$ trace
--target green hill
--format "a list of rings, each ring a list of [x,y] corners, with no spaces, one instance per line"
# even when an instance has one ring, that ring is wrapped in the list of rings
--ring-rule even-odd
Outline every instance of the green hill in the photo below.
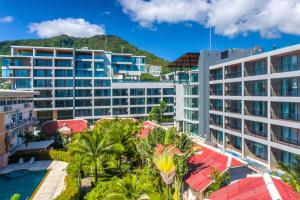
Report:
[[[69,47],[78,48],[87,47],[91,49],[104,49],[105,43],[105,37],[107,37],[107,46],[106,50],[114,52],[121,52],[122,48],[124,53],[131,53],[137,55],[146,55],[148,64],[157,65],[163,66],[163,72],[168,72],[166,66],[169,62],[157,56],[152,53],[140,49],[119,37],[112,35],[105,35],[107,36],[99,35],[88,38],[80,38],[72,37],[65,35],[54,37],[46,39],[30,39],[22,40],[6,41],[0,42],[0,54],[10,54],[10,46],[14,45],[25,46],[35,46],[58,47]]]

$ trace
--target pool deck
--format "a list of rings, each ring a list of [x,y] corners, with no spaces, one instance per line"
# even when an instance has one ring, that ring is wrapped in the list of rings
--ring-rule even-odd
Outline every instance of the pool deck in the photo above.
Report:
[[[52,200],[54,199],[64,190],[65,186],[64,180],[66,175],[66,171],[67,163],[60,161],[35,161],[33,164],[25,163],[21,165],[17,164],[11,164],[5,168],[4,168],[0,170],[0,174],[3,174],[11,172],[17,170],[22,170],[24,169],[32,171],[41,170],[50,170],[50,171],[41,184],[35,194],[32,200]]]

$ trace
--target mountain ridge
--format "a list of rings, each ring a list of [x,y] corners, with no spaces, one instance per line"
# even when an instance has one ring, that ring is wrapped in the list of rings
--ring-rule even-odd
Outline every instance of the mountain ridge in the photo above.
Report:
[[[10,53],[10,46],[35,46],[58,47],[63,47],[78,48],[87,47],[91,49],[98,49],[105,50],[105,40],[107,41],[106,50],[118,53],[118,52],[129,53],[137,55],[145,55],[147,58],[147,64],[163,66],[163,73],[169,72],[169,69],[167,67],[168,61],[152,53],[145,50],[140,49],[134,45],[123,39],[117,36],[113,35],[97,35],[92,37],[86,38],[79,38],[65,35],[56,36],[51,38],[41,39],[28,39],[14,40],[0,41],[0,53],[5,55]]]

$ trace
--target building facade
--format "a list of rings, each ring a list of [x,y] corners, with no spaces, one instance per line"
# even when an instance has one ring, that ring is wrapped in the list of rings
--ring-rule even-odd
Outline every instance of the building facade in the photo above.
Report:
[[[8,159],[10,155],[14,153],[14,151],[19,145],[23,144],[24,132],[33,132],[33,126],[36,122],[36,118],[34,118],[33,113],[33,96],[38,94],[37,92],[21,91],[4,90],[0,90],[0,168],[4,167],[8,165]]]
[[[239,154],[245,158],[254,159],[269,168],[275,167],[279,162],[287,164],[297,164],[296,157],[300,155],[300,91],[300,45],[296,45],[280,49],[210,66],[209,71],[209,105],[210,109],[209,114],[210,141],[215,144],[225,149]]]
[[[167,115],[171,117],[174,115],[173,108],[175,91],[172,83],[168,82],[155,82],[150,84],[145,82],[140,81],[141,74],[147,72],[145,61],[145,56],[135,56],[131,54],[115,53],[99,50],[64,48],[11,46],[11,55],[2,55],[2,79],[10,80],[12,85],[12,89],[37,91],[40,93],[34,97],[34,111],[37,117],[41,122],[54,119],[66,119],[79,118],[91,120],[107,117],[117,116],[124,117],[128,116],[135,117],[146,117],[152,106],[159,104],[159,100],[165,100],[168,105]]]

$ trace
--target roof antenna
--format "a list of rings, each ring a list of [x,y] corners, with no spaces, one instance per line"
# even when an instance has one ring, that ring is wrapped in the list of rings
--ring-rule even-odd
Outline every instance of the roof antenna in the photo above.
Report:
[[[209,33],[209,50],[211,53],[212,49],[212,29],[210,25],[209,30],[210,30]]]

